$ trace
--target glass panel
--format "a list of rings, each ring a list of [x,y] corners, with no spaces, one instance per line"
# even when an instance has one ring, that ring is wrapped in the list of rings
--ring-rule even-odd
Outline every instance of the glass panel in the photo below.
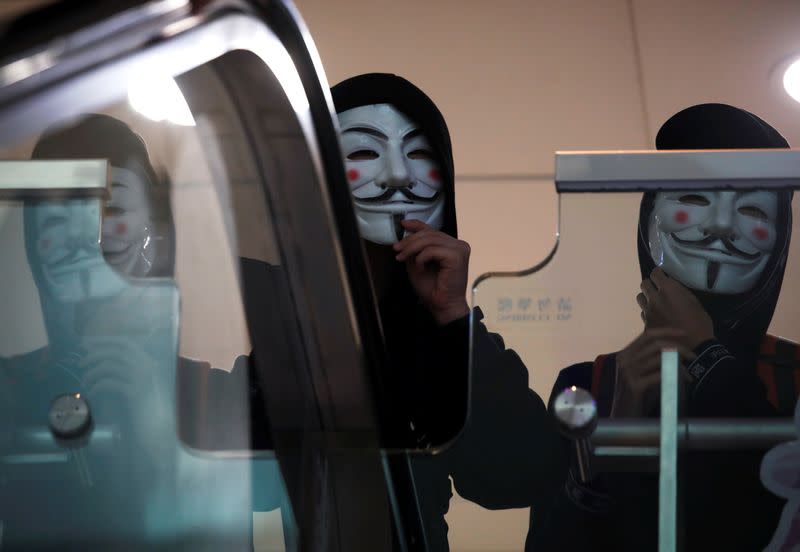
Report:
[[[484,315],[473,336],[472,442],[462,443],[459,462],[481,468],[452,477],[459,494],[488,509],[531,508],[527,545],[537,550],[607,549],[654,550],[658,548],[658,429],[661,350],[676,347],[681,358],[680,374],[677,549],[763,549],[775,530],[797,474],[796,444],[782,446],[762,468],[761,461],[768,448],[794,434],[790,422],[800,385],[798,295],[800,245],[788,239],[798,214],[786,192],[700,190],[646,193],[567,194],[560,196],[560,237],[551,259],[529,271],[480,279],[474,289],[474,303]],[[527,371],[528,385],[553,408],[557,393],[574,385],[593,393],[599,418],[588,482],[581,481],[576,450],[582,434],[575,427],[561,425],[561,470],[551,446],[551,430],[533,424],[539,414],[520,375],[488,353],[483,325],[518,354]],[[510,522],[519,512],[474,511],[479,524]],[[788,502],[781,531],[789,535],[794,512]],[[723,422],[714,426],[716,418],[754,418],[753,422]],[[741,509],[748,510],[748,522],[731,525],[730,519],[742,520]],[[492,446],[498,433],[508,438],[503,446]],[[591,412],[592,404],[584,403],[575,413]],[[764,474],[775,497],[763,488]]]
[[[0,431],[0,528],[4,550],[70,546],[82,549],[252,550],[254,541],[280,549],[293,540],[294,524],[277,460],[253,455],[252,450],[271,446],[271,435],[264,422],[263,397],[252,366],[255,348],[262,365],[291,363],[303,353],[284,333],[297,334],[268,199],[232,102],[213,66],[242,65],[246,56],[267,71],[256,57],[239,51],[176,77],[141,78],[122,97],[2,148],[2,160],[53,160],[28,167],[39,180],[60,179],[58,168],[82,158],[108,162],[108,197],[78,196],[62,191],[9,199],[0,193],[0,280],[5,283],[0,290],[0,384],[3,414]],[[268,303],[283,316],[272,333],[251,333],[264,328],[245,305],[245,297]],[[273,97],[274,111],[263,111],[264,125],[284,125],[292,112],[286,97]]]

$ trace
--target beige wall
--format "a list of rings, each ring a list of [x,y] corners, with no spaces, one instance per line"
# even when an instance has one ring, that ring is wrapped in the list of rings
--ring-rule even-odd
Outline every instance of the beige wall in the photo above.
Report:
[[[545,257],[555,243],[557,202],[552,183],[553,151],[575,149],[638,149],[651,147],[659,124],[680,108],[707,101],[731,103],[753,111],[775,125],[792,143],[800,144],[800,104],[792,103],[780,85],[780,65],[790,53],[800,53],[800,2],[781,0],[765,3],[723,0],[605,0],[523,0],[479,1],[295,0],[319,49],[330,84],[366,71],[392,72],[405,76],[428,93],[443,111],[453,136],[460,235],[472,244],[471,279],[486,271],[528,268]],[[563,221],[564,241],[552,269],[535,278],[486,282],[479,291],[480,302],[491,312],[499,296],[529,297],[571,295],[575,309],[571,327],[492,322],[494,313],[487,311],[487,319],[526,360],[533,388],[546,397],[558,367],[621,347],[634,335],[639,323],[634,298],[639,282],[634,246],[635,205],[580,205],[580,200],[570,203],[569,212],[606,229],[605,234],[580,233],[583,223]],[[528,524],[526,511],[489,512],[455,497],[448,517],[453,551],[521,550]],[[793,335],[798,327],[791,304],[779,306],[775,327],[784,335]],[[790,262],[784,296],[798,295],[797,263]],[[619,245],[611,260],[606,255],[610,244]],[[565,343],[562,335],[581,336]]]

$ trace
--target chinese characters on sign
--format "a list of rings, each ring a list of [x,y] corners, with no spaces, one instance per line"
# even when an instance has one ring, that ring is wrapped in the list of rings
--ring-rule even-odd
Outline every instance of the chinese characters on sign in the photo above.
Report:
[[[525,296],[517,297],[500,297],[497,301],[497,322],[538,322],[565,321],[571,319],[573,307],[571,297],[565,296],[541,296],[535,297]]]

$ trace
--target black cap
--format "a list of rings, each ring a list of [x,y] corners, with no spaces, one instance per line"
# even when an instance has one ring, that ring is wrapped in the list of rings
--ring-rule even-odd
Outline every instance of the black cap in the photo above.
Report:
[[[725,104],[708,103],[693,106],[676,113],[663,124],[656,137],[656,146],[657,150],[736,149],[788,148],[789,144],[781,134],[766,122],[750,112]]]

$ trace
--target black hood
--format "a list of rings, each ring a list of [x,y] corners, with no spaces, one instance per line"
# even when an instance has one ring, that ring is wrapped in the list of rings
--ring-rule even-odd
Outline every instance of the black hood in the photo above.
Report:
[[[791,203],[792,191],[782,190],[778,192],[778,217],[776,225],[778,235],[772,256],[761,277],[749,292],[733,295],[724,295],[692,290],[714,321],[715,335],[731,349],[743,355],[753,355],[767,331],[778,300],[788,255],[792,223]],[[656,136],[656,149],[663,150],[789,148],[788,142],[775,129],[758,117],[744,110],[724,104],[701,104],[680,111],[665,122]],[[655,193],[649,192],[644,194],[640,207],[637,244],[642,279],[648,278],[655,265],[650,254],[648,242],[648,223],[654,205]]]
[[[450,440],[462,428],[466,414],[467,378],[466,363],[455,372],[445,369],[449,364],[438,359],[436,352],[442,347],[438,340],[441,335],[433,318],[421,302],[411,286],[404,263],[395,262],[388,278],[387,290],[378,302],[386,350],[387,368],[382,374],[384,389],[380,402],[392,434],[404,435],[400,442],[415,442],[419,445],[433,444],[437,446]],[[409,81],[395,75],[374,73],[355,76],[332,87],[332,97],[337,113],[358,107],[379,104],[390,104],[418,125],[438,157],[445,200],[442,231],[457,238],[452,149],[448,130],[443,116],[430,98]],[[467,336],[464,331],[463,349],[466,356]],[[461,355],[457,348],[448,354]]]
[[[452,236],[457,238],[457,228],[455,207],[454,170],[452,147],[449,132],[443,116],[432,100],[421,90],[409,81],[396,75],[385,73],[370,73],[352,77],[337,84],[330,90],[337,114],[358,107],[377,104],[390,104],[417,124],[428,139],[436,154],[441,168],[443,188],[445,196],[443,231]]]
[[[143,140],[123,122],[107,115],[97,114],[88,114],[66,126],[55,126],[45,131],[34,146],[31,158],[38,160],[65,159],[106,159],[111,166],[123,166],[129,158],[135,158],[140,164],[150,185],[147,189],[153,218],[165,227],[154,232],[155,238],[162,242],[162,253],[156,261],[149,276],[160,276],[171,275],[174,258],[174,235],[169,207],[169,198],[166,180],[158,178],[152,166]],[[78,338],[72,333],[76,325],[76,311],[61,304],[53,297],[45,280],[36,249],[37,233],[33,226],[32,214],[39,204],[39,200],[31,200],[26,203],[24,219],[25,248],[33,278],[38,290],[50,347],[56,349],[60,347],[72,347]]]
[[[111,166],[124,167],[126,162],[133,157],[144,172],[143,176],[148,183],[146,190],[152,218],[156,226],[153,230],[153,236],[159,243],[159,253],[147,275],[151,277],[171,276],[174,272],[175,252],[175,233],[170,201],[170,183],[168,175],[162,172],[158,173],[153,166],[143,139],[122,121],[104,114],[86,114],[68,126],[55,126],[46,130],[35,145],[31,158],[44,160],[51,159],[106,159]]]

